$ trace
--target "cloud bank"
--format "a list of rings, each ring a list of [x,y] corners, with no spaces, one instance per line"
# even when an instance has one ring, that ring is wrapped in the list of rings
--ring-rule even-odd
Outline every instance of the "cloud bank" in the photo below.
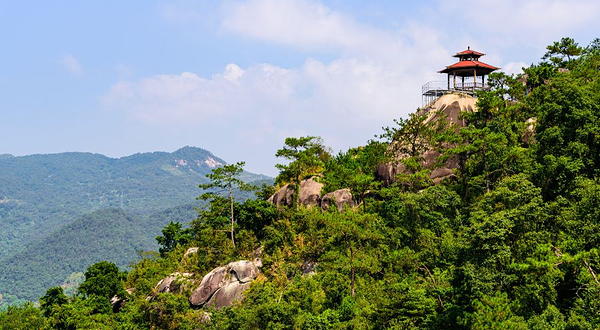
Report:
[[[445,79],[435,72],[452,62],[451,54],[469,45],[500,49],[525,42],[539,34],[553,35],[556,31],[570,31],[591,24],[599,10],[596,2],[532,1],[522,4],[515,1],[498,2],[485,0],[467,8],[459,1],[445,1],[440,4],[441,9],[421,21],[401,22],[398,28],[379,28],[360,22],[350,15],[332,9],[319,2],[304,0],[251,0],[226,2],[222,7],[218,26],[222,34],[274,45],[315,55],[296,67],[283,67],[267,63],[255,64],[243,68],[234,63],[227,64],[221,72],[209,77],[203,77],[195,73],[160,74],[136,80],[115,82],[101,99],[106,107],[127,114],[130,118],[154,125],[172,125],[197,129],[199,140],[220,137],[236,150],[236,158],[260,163],[257,168],[266,168],[275,163],[273,155],[286,136],[311,134],[322,136],[335,150],[363,144],[394,118],[404,117],[420,105],[420,86],[428,81]],[[505,61],[496,53],[485,60],[502,67],[507,73],[517,73],[526,63],[517,61]],[[188,21],[200,16],[188,10],[180,11],[169,7],[168,19]],[[450,35],[447,26],[455,26],[458,22],[470,23],[456,36]],[[489,33],[490,39],[476,39],[470,32]],[[318,57],[324,52],[334,60],[323,60]],[[579,7],[577,16],[571,12]]]

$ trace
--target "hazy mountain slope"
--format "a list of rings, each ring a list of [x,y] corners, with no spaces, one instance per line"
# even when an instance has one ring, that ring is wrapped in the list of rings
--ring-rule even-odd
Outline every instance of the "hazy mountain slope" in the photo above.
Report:
[[[32,242],[77,217],[96,210],[108,208],[121,208],[140,213],[152,212],[193,201],[201,193],[197,185],[206,181],[205,175],[216,166],[226,162],[203,149],[186,147],[172,153],[160,152],[138,154],[117,159],[113,159],[99,154],[81,153],[69,153],[0,158],[0,260],[23,249],[28,243]],[[246,174],[246,179],[250,181],[268,178],[260,175]]]
[[[5,261],[0,269],[0,292],[10,295],[16,295],[20,298],[35,300],[45,293],[46,288],[59,285],[73,272],[82,272],[93,263],[103,260],[111,261],[122,267],[126,267],[137,258],[138,252],[158,249],[155,238],[170,221],[186,223],[193,219],[197,213],[191,204],[148,215],[141,216],[119,209],[109,209],[97,211],[82,217],[58,229],[45,238],[34,243]]]
[[[15,296],[36,300],[46,287],[60,284],[71,272],[84,270],[96,260],[111,260],[123,267],[135,259],[137,250],[156,249],[155,238],[170,220],[187,223],[196,217],[191,205],[197,205],[195,198],[201,194],[198,184],[207,182],[205,175],[226,161],[201,148],[185,147],[172,153],[163,152],[141,153],[117,159],[90,153],[69,153],[15,157],[0,157],[0,305],[15,300]],[[273,180],[268,177],[244,172],[243,179],[247,181]]]

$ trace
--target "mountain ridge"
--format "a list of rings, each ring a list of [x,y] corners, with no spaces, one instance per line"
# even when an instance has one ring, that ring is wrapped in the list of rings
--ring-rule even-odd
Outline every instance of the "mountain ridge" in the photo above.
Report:
[[[62,228],[91,213],[109,209],[119,209],[143,217],[171,208],[188,204],[197,205],[196,199],[202,192],[197,185],[208,182],[206,175],[218,166],[226,164],[224,160],[205,149],[187,146],[172,152],[144,152],[118,158],[111,158],[101,154],[85,152],[70,152],[51,154],[40,154],[0,158],[0,265],[14,265],[16,256],[38,243],[50,239]],[[273,180],[265,175],[244,172],[241,178],[248,182]],[[153,242],[157,232],[153,231],[148,240]],[[6,294],[6,284],[0,282],[2,288]],[[189,222],[191,218],[177,221]],[[28,298],[38,298],[28,294]]]

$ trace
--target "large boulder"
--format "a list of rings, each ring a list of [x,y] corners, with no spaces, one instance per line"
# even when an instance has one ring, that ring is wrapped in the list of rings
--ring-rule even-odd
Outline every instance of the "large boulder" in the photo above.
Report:
[[[448,94],[441,97],[435,102],[429,106],[418,110],[418,115],[426,115],[424,123],[434,123],[441,120],[451,123],[457,129],[465,126],[466,122],[461,116],[462,112],[475,112],[477,99],[471,96],[464,94]],[[430,170],[429,178],[433,181],[434,184],[438,184],[444,180],[454,177],[453,170],[459,167],[458,157],[451,157],[443,164],[438,164],[437,158],[441,155],[432,148],[421,154],[423,168]],[[410,155],[395,155],[397,161],[391,163],[379,164],[377,170],[377,176],[387,185],[394,182],[398,174],[402,173],[406,170],[404,165],[399,161]],[[394,141],[391,143],[404,143],[404,141]]]
[[[251,281],[256,278],[260,271],[258,267],[253,262],[246,260],[239,261],[233,262],[228,265],[232,274],[234,274],[238,281],[242,283],[246,283]]]
[[[194,284],[196,283],[193,278],[194,274],[192,273],[173,273],[163,279],[156,284],[153,291],[156,294],[161,293],[165,293],[172,292],[170,293],[185,291],[183,290],[191,289]]]
[[[123,297],[119,297],[118,295],[114,295],[110,300],[110,302],[112,306],[113,312],[116,313],[120,311],[125,305],[130,296],[135,292],[135,288],[129,288],[125,290],[127,296]]]
[[[277,206],[292,206],[294,197],[294,189],[288,184],[287,184],[282,187],[274,194],[270,197],[268,201]]]
[[[250,287],[251,283],[232,282],[220,288],[216,291],[211,299],[205,305],[209,307],[213,307],[218,309],[232,305],[233,303],[242,299],[243,297],[243,292]]]
[[[190,303],[195,306],[208,306],[218,308],[229,306],[243,298],[243,292],[249,288],[251,281],[255,279],[260,272],[259,268],[252,261],[242,260],[241,261],[231,262],[227,266],[215,268],[204,277],[198,288],[195,289],[189,299]]]
[[[321,199],[321,191],[324,185],[324,184],[316,181],[314,177],[301,181],[300,185],[299,204],[307,206],[319,206]]]
[[[229,280],[230,275],[227,267],[219,267],[214,269],[206,275],[203,278],[199,287],[195,289],[189,299],[190,303],[197,306],[204,305],[220,287],[224,286]]]
[[[314,177],[300,181],[300,190],[298,198],[299,205],[312,206],[319,206],[321,199],[321,191],[324,185],[321,183],[316,181]],[[292,185],[286,184],[267,200],[277,206],[292,206],[294,202],[294,189]]]
[[[527,119],[525,123],[527,125],[522,137],[523,142],[527,145],[529,145],[535,142],[535,128],[537,123],[537,119],[536,117],[532,117],[528,119]]]
[[[354,207],[355,205],[352,195],[349,188],[343,188],[345,189],[340,189],[326,194],[322,197],[321,202],[321,206],[324,210],[328,210],[331,204],[334,202],[338,210],[343,211],[345,207]]]

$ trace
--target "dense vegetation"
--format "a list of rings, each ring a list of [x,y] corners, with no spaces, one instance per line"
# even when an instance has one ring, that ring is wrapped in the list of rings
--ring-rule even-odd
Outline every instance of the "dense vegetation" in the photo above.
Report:
[[[215,197],[188,228],[169,223],[160,239],[163,255],[143,258],[126,275],[109,263],[101,262],[89,268],[75,298],[65,296],[60,288],[50,288],[41,299],[40,309],[28,304],[0,313],[0,327],[15,329],[58,328],[63,329],[318,329],[341,328],[377,329],[382,328],[432,329],[451,328],[495,329],[595,329],[600,327],[600,250],[600,39],[583,49],[567,37],[549,47],[543,62],[525,69],[526,76],[510,77],[500,73],[490,76],[492,90],[478,94],[478,112],[464,114],[468,126],[460,128],[443,125],[423,125],[417,114],[384,131],[384,139],[331,156],[318,138],[288,139],[278,154],[292,162],[283,166],[277,183],[297,186],[300,179],[318,175],[328,191],[349,186],[360,207],[341,212],[332,207],[329,211],[299,206],[277,208],[264,199],[274,190],[265,187],[256,198],[235,204],[235,248],[231,241],[229,200]],[[258,246],[262,247],[262,274],[254,282],[241,303],[219,310],[209,310],[211,321],[206,323],[203,310],[190,308],[187,294],[161,293],[147,300],[158,280],[173,272],[193,272],[198,279],[215,267],[235,259],[251,258]],[[459,159],[454,178],[434,186],[417,150],[425,145],[440,151],[440,164],[453,157]],[[384,185],[375,177],[378,162],[401,162],[405,169],[392,185]],[[128,299],[121,311],[113,313],[107,300],[114,295]],[[189,246],[200,247],[193,258],[181,258]],[[405,148],[401,160],[388,151]]]
[[[62,284],[70,274],[83,272],[87,267],[100,260],[109,260],[121,267],[127,266],[138,257],[138,251],[157,250],[155,238],[169,221],[186,222],[196,214],[192,207],[198,194],[198,183],[207,182],[206,176],[217,163],[224,164],[223,160],[200,148],[184,147],[172,153],[160,152],[138,154],[117,159],[89,153],[70,153],[16,157],[5,155],[0,158],[0,275],[0,308],[24,300],[37,300],[47,287]],[[243,172],[243,180],[263,180],[267,177]],[[236,191],[238,197],[244,196]]]
[[[91,265],[102,260],[109,260],[124,269],[141,256],[142,252],[157,249],[155,238],[170,221],[180,221],[193,217],[196,212],[191,204],[147,215],[139,215],[120,209],[109,209],[97,211],[83,216],[63,227],[55,233],[30,245],[24,250],[5,260],[3,269],[0,269],[0,292],[18,292],[20,299],[36,300],[48,287],[63,283],[71,274],[81,272]]]

